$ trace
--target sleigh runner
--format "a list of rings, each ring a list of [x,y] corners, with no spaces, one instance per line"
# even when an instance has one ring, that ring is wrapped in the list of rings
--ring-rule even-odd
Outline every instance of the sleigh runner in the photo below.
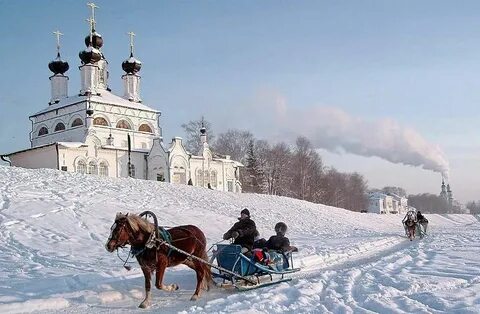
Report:
[[[279,253],[282,257],[282,265],[279,269],[257,261],[254,256],[250,257],[242,253],[242,246],[233,244],[217,244],[210,261],[211,263],[216,261],[216,265],[220,267],[212,271],[212,277],[223,280],[222,286],[230,284],[237,289],[241,291],[249,290],[289,281],[293,278],[286,278],[285,275],[299,271],[301,268],[294,268],[292,253]]]

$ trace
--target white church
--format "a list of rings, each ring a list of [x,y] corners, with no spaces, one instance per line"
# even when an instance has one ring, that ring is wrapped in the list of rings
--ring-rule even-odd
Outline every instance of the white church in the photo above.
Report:
[[[241,184],[239,180],[239,170],[242,164],[230,159],[229,155],[217,158],[209,148],[206,129],[202,127],[198,132],[203,144],[201,151],[192,153],[187,152],[180,137],[175,137],[167,147],[161,137],[160,119],[161,113],[143,103],[140,96],[140,78],[139,73],[142,63],[133,56],[133,33],[130,33],[130,57],[122,63],[124,90],[123,96],[114,95],[108,86],[108,63],[101,50],[103,43],[102,36],[95,31],[94,4],[89,4],[93,10],[90,20],[90,33],[85,39],[86,49],[79,53],[81,84],[79,94],[68,95],[68,78],[65,74],[69,68],[68,63],[60,58],[59,32],[57,32],[57,58],[49,63],[49,69],[54,73],[51,77],[51,99],[48,107],[31,115],[32,129],[30,133],[31,148],[0,156],[15,166],[29,168],[49,168],[85,174],[114,177],[127,177],[195,185],[223,191],[241,192]]]

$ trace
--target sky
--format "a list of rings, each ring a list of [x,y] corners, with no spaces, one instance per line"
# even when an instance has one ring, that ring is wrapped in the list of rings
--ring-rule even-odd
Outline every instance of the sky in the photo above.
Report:
[[[214,134],[233,128],[250,130],[257,138],[293,143],[296,136],[306,135],[322,155],[325,164],[343,171],[355,171],[365,175],[370,187],[401,186],[409,193],[440,193],[441,172],[447,173],[455,197],[463,202],[480,199],[480,163],[479,109],[480,97],[480,2],[473,1],[404,1],[119,1],[97,1],[97,30],[104,38],[103,52],[109,63],[109,84],[115,94],[123,95],[121,62],[129,56],[129,31],[135,32],[135,56],[143,62],[141,94],[144,103],[162,112],[161,123],[165,140],[183,135],[181,124],[204,116],[213,126]],[[4,73],[0,89],[0,152],[5,153],[29,147],[28,135],[31,125],[28,116],[48,106],[50,88],[48,64],[55,56],[56,42],[52,32],[58,29],[64,34],[61,39],[61,55],[69,64],[69,93],[79,92],[78,52],[84,48],[83,38],[88,34],[89,9],[83,1],[0,1],[0,67]]]
[[[38,170],[0,167],[0,312],[10,314],[41,313],[110,314],[181,313],[207,314],[334,313],[447,313],[469,314],[480,312],[480,231],[479,216],[423,213],[429,221],[426,238],[420,240],[418,232],[412,242],[407,239],[401,221],[404,215],[351,212],[347,210],[285,197],[247,193],[232,194],[200,187],[126,178],[107,178],[43,169]],[[194,271],[183,265],[168,268],[163,279],[164,285],[178,284],[178,291],[160,291],[152,286],[152,303],[149,309],[138,309],[145,296],[143,275],[136,259],[129,259],[126,265],[132,267],[129,272],[123,267],[130,245],[110,254],[105,247],[111,235],[111,228],[118,212],[136,214],[148,209],[154,212],[161,226],[195,225],[204,233],[210,258],[214,249],[221,254],[222,249],[214,244],[226,245],[229,241],[221,241],[223,234],[236,222],[241,210],[248,207],[261,237],[268,239],[274,234],[274,227],[280,220],[288,224],[286,236],[298,250],[293,256],[293,267],[301,270],[284,276],[292,281],[241,292],[226,284],[202,293],[197,301],[190,301],[196,284]],[[269,283],[269,276],[263,276],[260,283]],[[173,245],[181,247],[183,241],[174,240]],[[282,278],[278,275],[272,275],[274,281]]]

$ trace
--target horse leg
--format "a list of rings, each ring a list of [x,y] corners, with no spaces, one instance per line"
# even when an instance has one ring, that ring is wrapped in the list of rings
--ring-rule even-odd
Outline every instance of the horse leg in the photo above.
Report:
[[[145,298],[139,306],[141,308],[146,308],[150,306],[151,304],[151,272],[149,268],[144,266],[141,267],[145,280],[145,290],[146,294]]]
[[[168,291],[174,291],[179,289],[177,288],[179,288],[177,284],[164,285],[163,283],[163,279],[165,271],[167,267],[168,262],[166,257],[162,257],[158,256],[157,266],[156,271],[156,280],[155,284],[156,288],[161,290]]]
[[[190,300],[195,301],[199,298],[201,291],[205,278],[205,273],[204,264],[198,261],[196,261],[188,260],[184,262],[185,265],[192,269],[196,272],[197,282],[196,288],[194,293]]]

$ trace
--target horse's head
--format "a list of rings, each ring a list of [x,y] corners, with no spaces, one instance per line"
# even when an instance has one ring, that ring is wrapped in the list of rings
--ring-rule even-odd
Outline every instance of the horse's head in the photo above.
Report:
[[[109,237],[105,246],[108,252],[112,252],[119,247],[122,247],[129,243],[129,227],[130,229],[128,218],[128,214],[117,213],[115,221],[111,227],[111,232]]]

